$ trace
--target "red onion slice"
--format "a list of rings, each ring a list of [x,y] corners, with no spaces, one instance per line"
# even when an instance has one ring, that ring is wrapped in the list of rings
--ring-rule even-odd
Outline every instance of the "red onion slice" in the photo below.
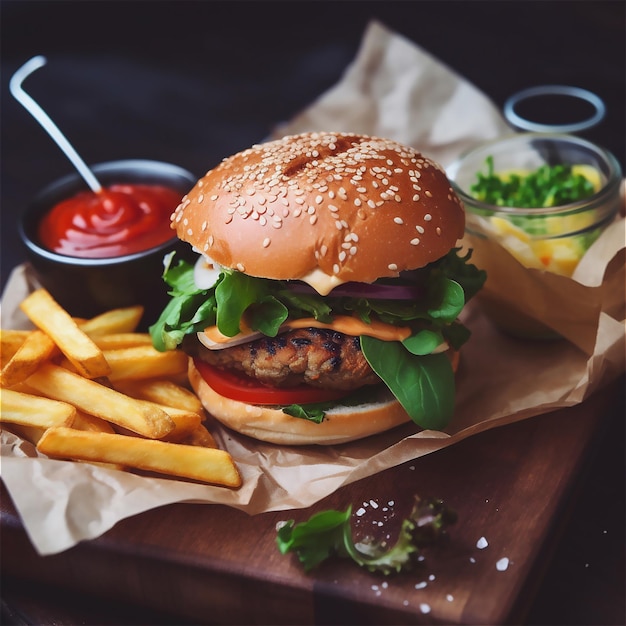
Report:
[[[422,288],[416,285],[405,285],[371,284],[355,282],[347,282],[336,287],[329,293],[329,297],[344,297],[395,300],[415,300],[423,297],[424,291]],[[317,293],[313,288],[303,283],[295,282],[290,284],[290,288],[294,293],[311,294]]]

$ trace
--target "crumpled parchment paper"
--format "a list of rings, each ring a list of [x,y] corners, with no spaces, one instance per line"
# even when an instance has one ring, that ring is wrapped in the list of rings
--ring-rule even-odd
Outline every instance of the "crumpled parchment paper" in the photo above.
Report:
[[[548,321],[568,339],[553,341],[522,341],[499,332],[484,314],[478,301],[471,301],[461,317],[473,334],[464,348],[458,373],[455,418],[445,432],[420,431],[410,424],[367,439],[337,446],[286,448],[254,441],[226,430],[209,419],[208,424],[220,446],[230,451],[242,472],[243,486],[238,491],[164,478],[149,478],[87,464],[52,460],[39,456],[33,446],[4,429],[1,435],[2,477],[35,548],[43,555],[61,552],[84,540],[100,536],[120,520],[149,509],[175,502],[221,503],[254,514],[268,511],[307,507],[347,484],[451,445],[484,430],[577,404],[624,371],[624,307],[614,293],[624,272],[623,219],[590,250],[576,279],[548,278],[550,289],[556,279],[559,297],[592,298],[594,302],[581,324],[558,315]],[[510,131],[497,110],[483,94],[420,48],[375,22],[365,32],[360,51],[340,82],[292,120],[276,129],[275,136],[313,130],[349,131],[390,137],[411,145],[445,165],[474,144]],[[22,327],[26,322],[17,305],[33,286],[28,266],[16,267],[2,299],[2,327]],[[527,269],[512,266],[519,276],[527,277]]]

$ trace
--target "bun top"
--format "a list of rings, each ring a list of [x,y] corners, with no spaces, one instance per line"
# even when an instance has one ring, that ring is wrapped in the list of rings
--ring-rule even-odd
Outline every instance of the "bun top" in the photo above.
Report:
[[[219,264],[254,276],[275,279],[299,279],[307,282],[324,295],[337,285],[348,281],[371,282],[383,277],[394,277],[404,270],[417,269],[445,255],[464,234],[465,212],[441,167],[415,150],[391,140],[353,134],[321,132],[296,135],[254,146],[227,158],[201,178],[172,215],[172,227],[179,237]]]

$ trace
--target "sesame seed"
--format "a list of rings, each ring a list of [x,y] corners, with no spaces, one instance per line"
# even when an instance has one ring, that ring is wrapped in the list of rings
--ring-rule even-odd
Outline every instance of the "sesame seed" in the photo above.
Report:
[[[404,222],[403,219],[399,217],[395,217],[393,221],[397,224],[401,225],[405,223]]]
[[[420,239],[418,238],[413,238],[410,242],[410,244],[415,246],[420,244]]]
[[[424,220],[428,222],[432,220],[432,215],[427,213],[427,214],[424,215]]]
[[[419,193],[418,195],[417,193],[413,195],[412,200],[415,202],[419,202],[420,198]]]
[[[421,234],[423,234],[425,232],[423,227],[420,225],[416,225],[416,230]]]
[[[244,272],[245,270],[245,266],[241,263],[237,263],[237,268],[240,272]]]
[[[262,245],[263,245],[264,248],[266,248],[270,245],[271,241],[270,238],[265,238]]]
[[[318,218],[317,215],[311,215],[309,219],[310,224],[313,225],[317,222]]]
[[[397,271],[398,268],[397,265],[398,264],[392,263],[388,265],[388,269],[392,271]]]

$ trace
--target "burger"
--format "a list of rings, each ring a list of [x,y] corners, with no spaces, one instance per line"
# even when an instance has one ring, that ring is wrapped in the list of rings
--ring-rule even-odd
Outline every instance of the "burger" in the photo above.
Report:
[[[455,377],[460,348],[470,334],[457,318],[465,304],[482,286],[485,276],[456,245],[464,232],[465,212],[441,167],[415,150],[388,139],[345,133],[322,132],[293,135],[253,146],[227,158],[200,179],[172,214],[171,223],[179,238],[189,243],[198,255],[196,264],[166,256],[164,276],[171,299],[149,331],[158,350],[182,349],[190,355],[189,381],[209,414],[229,428],[257,439],[282,444],[335,444],[366,437],[412,421],[421,429],[444,429],[453,416]]]

